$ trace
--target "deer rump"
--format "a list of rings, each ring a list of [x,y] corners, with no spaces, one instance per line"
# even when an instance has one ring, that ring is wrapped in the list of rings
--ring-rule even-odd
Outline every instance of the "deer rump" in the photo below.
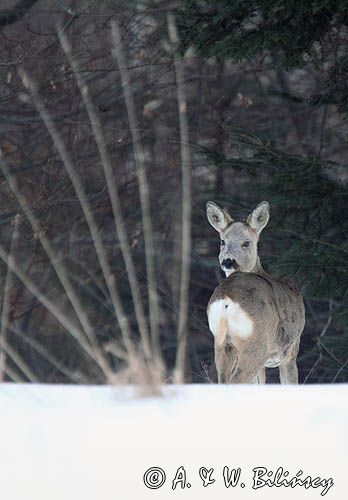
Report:
[[[258,343],[258,355],[269,353],[265,362],[265,367],[275,367],[279,365],[296,339],[300,336],[303,329],[303,300],[297,289],[288,283],[251,273],[235,272],[221,282],[215,290],[209,302],[207,310],[209,327],[215,339],[216,344],[220,346],[229,341],[238,351],[243,349],[246,343]]]

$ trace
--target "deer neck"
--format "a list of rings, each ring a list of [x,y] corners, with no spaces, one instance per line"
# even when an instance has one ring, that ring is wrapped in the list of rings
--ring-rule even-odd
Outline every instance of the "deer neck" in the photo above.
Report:
[[[258,256],[257,259],[256,263],[254,267],[251,271],[251,273],[262,275],[266,276],[267,274],[265,270],[263,268],[261,264],[260,259]]]

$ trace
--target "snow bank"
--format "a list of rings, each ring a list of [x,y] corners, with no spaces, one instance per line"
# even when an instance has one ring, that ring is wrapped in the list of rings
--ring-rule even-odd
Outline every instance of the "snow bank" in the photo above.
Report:
[[[109,387],[2,384],[0,388],[0,499],[51,500],[104,500],[124,498],[151,499],[190,498],[284,499],[321,498],[343,500],[348,497],[345,483],[348,455],[348,385],[304,386],[239,386],[195,385],[165,387],[161,397],[139,398],[134,388]],[[240,467],[240,480],[236,486],[226,487],[224,475]],[[287,487],[280,480],[293,478],[296,474],[299,479],[310,476],[306,486]],[[278,484],[274,486],[255,482],[256,468],[273,473],[262,477]],[[155,466],[162,470],[148,472],[144,485],[144,473]],[[332,478],[333,484],[326,492],[324,483]],[[204,477],[215,482],[204,487]],[[174,491],[172,480],[180,479]],[[279,479],[282,471],[290,473]],[[273,476],[278,470],[278,483]]]

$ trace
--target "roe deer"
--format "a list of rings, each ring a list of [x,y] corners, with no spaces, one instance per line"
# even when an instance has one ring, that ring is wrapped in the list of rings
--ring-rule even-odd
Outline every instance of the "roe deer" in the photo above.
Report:
[[[207,204],[207,216],[210,223],[220,234],[221,244],[219,257],[220,265],[227,277],[218,285],[210,299],[207,310],[209,327],[214,336],[215,358],[219,383],[265,383],[266,379],[265,367],[279,367],[281,384],[298,384],[298,372],[296,362],[301,335],[305,322],[305,311],[302,296],[295,286],[270,276],[261,267],[257,247],[260,233],[269,221],[269,203],[264,201],[254,209],[245,222],[235,222],[228,213],[210,200]]]

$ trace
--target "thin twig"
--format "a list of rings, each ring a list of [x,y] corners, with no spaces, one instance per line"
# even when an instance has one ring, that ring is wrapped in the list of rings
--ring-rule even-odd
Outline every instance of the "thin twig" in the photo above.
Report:
[[[328,107],[328,103],[327,102],[324,106],[323,113],[320,130],[320,137],[319,146],[317,154],[317,157],[320,158],[324,147],[324,139],[325,127],[327,116]]]
[[[320,338],[324,337],[327,331],[331,324],[332,320],[332,313],[333,305],[331,300],[329,300],[329,314],[328,319],[321,332],[319,336]]]
[[[314,371],[318,365],[322,360],[322,349],[320,344],[318,342],[319,355],[317,359],[311,368],[304,380],[303,384],[306,384],[309,379]]]
[[[168,14],[168,27],[170,39],[174,47],[174,63],[177,87],[179,119],[180,123],[181,157],[182,169],[182,257],[180,283],[179,316],[177,336],[178,342],[175,367],[174,378],[177,383],[183,383],[185,379],[185,365],[187,346],[187,331],[189,288],[190,266],[191,236],[191,174],[187,107],[184,90],[184,74],[182,61],[177,51],[179,40],[174,18],[173,14]]]
[[[210,384],[214,383],[211,379],[208,372],[208,366],[206,362],[201,362],[201,366],[205,374],[205,378],[201,376],[204,380],[207,380]]]
[[[37,91],[37,87],[27,75],[23,75],[23,82],[29,92],[38,111],[49,132],[54,143],[60,155],[65,168],[70,178],[81,206],[90,231],[105,281],[107,285],[117,320],[119,324],[125,346],[130,357],[134,350],[132,342],[128,319],[124,311],[123,304],[117,289],[115,277],[111,270],[97,224],[89,203],[79,175],[76,170],[75,166],[58,130]]]
[[[339,376],[342,371],[347,367],[348,363],[348,357],[346,360],[339,369],[336,374],[333,380],[332,379],[332,383],[335,383]]]
[[[145,248],[146,266],[148,287],[151,337],[153,356],[163,365],[159,336],[159,316],[158,299],[155,270],[155,257],[149,195],[149,186],[147,178],[145,163],[145,157],[142,144],[131,85],[128,71],[126,65],[122,44],[120,32],[117,22],[113,20],[111,24],[114,47],[113,53],[115,54],[120,72],[132,138],[139,187]]]
[[[148,331],[138,282],[125,229],[119,196],[116,186],[111,162],[108,154],[102,130],[102,126],[94,104],[90,95],[89,89],[82,75],[78,64],[71,54],[71,49],[65,34],[61,31],[58,32],[62,47],[67,57],[74,74],[84,102],[90,121],[100,156],[107,186],[113,211],[115,226],[124,260],[132,294],[135,312],[143,345],[145,355],[149,360],[151,357],[151,352]]]
[[[5,280],[3,300],[1,321],[0,340],[0,382],[2,382],[6,364],[6,351],[3,347],[6,343],[7,332],[10,320],[11,306],[11,295],[13,284],[13,278],[11,270],[7,268],[6,276]],[[13,230],[11,243],[10,248],[10,254],[15,260],[16,251],[19,240],[19,236],[20,216],[18,213],[13,220]]]
[[[327,348],[320,338],[318,339],[318,343],[329,356],[337,363],[342,366],[343,364],[343,362],[338,358],[337,357],[331,350]]]

